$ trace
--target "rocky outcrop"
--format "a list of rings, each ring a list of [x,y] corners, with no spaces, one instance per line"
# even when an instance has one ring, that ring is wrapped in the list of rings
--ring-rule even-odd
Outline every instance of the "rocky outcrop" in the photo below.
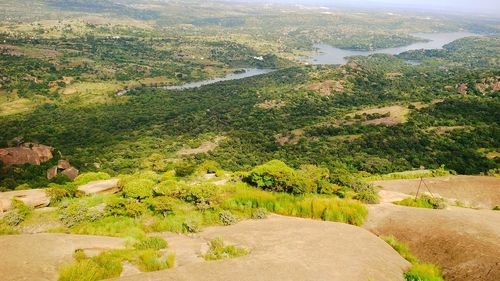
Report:
[[[94,181],[78,187],[77,190],[83,192],[87,195],[96,194],[110,194],[115,193],[119,191],[118,182],[119,184],[119,179],[107,179],[109,180],[104,180]]]
[[[2,161],[5,166],[13,165],[17,165],[28,164],[38,165],[49,160],[53,158],[52,152],[53,148],[52,147],[40,144],[29,143],[25,143],[18,147],[0,148],[0,161]]]
[[[41,189],[31,189],[29,190],[24,190],[4,192],[0,192],[0,212],[6,211],[10,209],[12,204],[12,199],[16,199],[21,201],[28,206],[33,208],[37,208],[46,207],[50,202],[50,197],[45,190]]]
[[[49,180],[55,177],[59,173],[60,173],[66,176],[70,179],[73,180],[79,175],[79,171],[68,162],[70,161],[64,160],[59,160],[57,165],[56,165],[52,167],[47,170],[47,177]]]

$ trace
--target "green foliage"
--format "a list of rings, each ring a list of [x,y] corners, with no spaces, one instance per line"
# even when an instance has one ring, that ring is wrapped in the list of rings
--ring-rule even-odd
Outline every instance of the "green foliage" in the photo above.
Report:
[[[408,281],[443,281],[444,279],[442,275],[441,271],[436,265],[432,264],[414,264],[411,269],[407,272],[404,273],[405,280]]]
[[[200,223],[194,220],[186,220],[182,225],[185,231],[189,233],[195,233],[200,231]]]
[[[185,162],[180,162],[176,164],[174,169],[175,171],[175,175],[178,177],[186,177],[191,175],[195,172],[196,168],[196,167],[193,163]]]
[[[18,234],[18,231],[13,227],[6,223],[2,220],[0,220],[0,235],[9,235]]]
[[[406,281],[444,281],[441,271],[435,264],[422,263],[412,254],[407,245],[397,241],[394,236],[381,236],[380,238],[387,242],[390,246],[394,248],[402,257],[409,261],[412,265],[409,271],[404,273],[404,277]]]
[[[103,214],[102,212],[95,208],[90,208],[83,202],[76,201],[78,202],[72,202],[67,205],[62,207],[59,211],[59,217],[62,222],[65,226],[70,228],[75,226],[84,222],[92,222],[102,218]]]
[[[217,238],[209,241],[209,248],[206,254],[203,256],[205,260],[217,260],[233,258],[243,256],[248,254],[248,250],[234,245],[224,245],[224,242],[222,238]]]
[[[364,190],[362,191],[357,193],[353,198],[367,204],[378,204],[380,199],[380,197],[378,194],[371,190]]]
[[[219,213],[219,218],[222,224],[226,226],[232,225],[237,223],[238,221],[236,217],[229,211],[224,210]]]
[[[74,179],[73,183],[77,186],[83,185],[93,181],[111,179],[110,175],[104,172],[86,172],[88,173],[83,173],[78,176]]]
[[[426,195],[421,195],[420,197],[415,200],[414,198],[407,198],[397,202],[394,202],[394,204],[404,206],[423,208],[438,209],[443,209],[446,207],[446,203],[444,199],[442,198],[433,197]]]
[[[260,208],[253,210],[251,218],[254,219],[266,219],[268,215],[268,210],[264,208]]]
[[[217,186],[212,184],[206,183],[195,185],[189,185],[185,183],[179,182],[169,181],[160,183],[155,189],[155,192],[162,195],[173,197],[186,202],[194,204],[197,208],[202,210],[210,208],[217,204],[219,200],[218,196],[219,190]]]
[[[153,187],[155,186],[155,182],[153,180],[145,178],[138,178],[125,182],[123,186],[123,193],[125,197],[129,198],[140,199],[144,199],[152,196],[153,194]]]
[[[146,201],[150,210],[155,214],[160,215],[164,217],[174,214],[174,209],[176,204],[176,200],[172,198],[165,196],[159,196],[157,197],[151,198]]]
[[[138,221],[132,218],[128,217],[106,217],[93,221],[84,221],[84,222],[74,226],[69,231],[74,234],[100,235],[103,236],[124,237],[128,237],[141,238],[145,236],[145,233],[142,226]]]
[[[68,198],[74,197],[76,194],[76,187],[73,183],[69,183],[64,185],[53,184],[49,184],[49,185],[46,191],[49,196],[51,201],[51,205],[61,202],[63,199]]]
[[[500,206],[496,205],[498,206],[495,206],[492,210],[496,211],[500,211]]]
[[[234,193],[220,205],[223,209],[232,210],[239,212],[248,212],[250,217],[252,209],[264,208],[271,212],[284,215],[341,222],[357,225],[361,225],[368,214],[367,209],[358,201],[346,199],[341,199],[329,196],[310,194],[297,196],[281,193],[272,193],[253,188],[247,187],[243,185],[239,185]]]
[[[10,226],[16,226],[23,222],[32,212],[32,210],[21,201],[14,198],[13,200],[12,198],[12,205],[11,210],[6,213],[2,218],[2,221],[6,224]]]
[[[152,236],[141,239],[138,242],[134,244],[134,248],[140,250],[150,249],[157,250],[163,249],[168,247],[167,240],[166,242],[163,238],[156,236]]]
[[[140,216],[147,211],[145,204],[132,199],[122,198],[114,198],[109,201],[104,209],[106,216],[123,216],[136,218]]]
[[[250,173],[246,179],[247,182],[262,189],[271,191],[284,192],[296,194],[301,194],[307,192],[305,183],[302,177],[292,168],[288,166],[283,162],[278,160],[272,160],[262,165],[255,167]]]

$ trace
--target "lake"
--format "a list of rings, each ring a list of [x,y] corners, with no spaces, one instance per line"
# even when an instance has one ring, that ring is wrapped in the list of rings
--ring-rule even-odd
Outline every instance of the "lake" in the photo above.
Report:
[[[429,40],[426,42],[419,42],[405,46],[367,51],[347,50],[333,47],[327,44],[315,44],[314,46],[317,50],[317,54],[309,58],[305,58],[304,62],[311,64],[343,64],[347,62],[346,57],[355,56],[366,56],[374,54],[390,54],[395,55],[406,51],[424,49],[441,49],[445,45],[461,38],[473,36],[480,36],[476,34],[468,32],[448,32],[446,33],[418,33],[412,34],[413,36]]]

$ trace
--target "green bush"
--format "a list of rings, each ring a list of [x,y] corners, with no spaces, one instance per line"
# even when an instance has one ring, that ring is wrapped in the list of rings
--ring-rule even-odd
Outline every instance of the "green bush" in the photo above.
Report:
[[[266,219],[268,215],[268,213],[267,209],[263,208],[259,208],[254,210],[253,210],[251,218],[254,219]]]
[[[182,183],[163,182],[158,186],[155,191],[161,194],[179,199],[186,202],[194,204],[198,209],[204,210],[212,207],[218,203],[219,188],[212,184],[207,183],[198,185],[189,185]]]
[[[104,236],[123,237],[128,237],[141,238],[145,236],[145,233],[143,229],[144,226],[139,223],[139,221],[133,218],[120,216],[121,217],[115,217],[106,217],[93,221],[85,221],[75,226],[70,229],[71,233],[75,234],[98,235]]]
[[[444,281],[442,274],[440,270],[436,265],[430,264],[426,264],[422,263],[414,256],[406,245],[400,242],[398,242],[394,236],[381,236],[380,238],[387,242],[390,246],[394,248],[400,255],[412,264],[412,266],[409,271],[404,273],[404,277],[406,281]]]
[[[195,233],[200,231],[200,227],[201,227],[199,222],[192,220],[185,220],[187,221],[183,222],[183,225],[182,225],[185,231],[189,233]]]
[[[408,272],[404,273],[405,280],[408,281],[443,281],[444,279],[440,270],[436,265],[432,264],[414,264],[410,270]]]
[[[144,199],[153,196],[153,188],[156,184],[153,180],[144,178],[139,178],[141,179],[134,179],[126,182],[123,186],[123,195],[128,198],[140,199]]]
[[[59,213],[59,217],[63,224],[68,227],[73,227],[79,224],[87,221],[91,222],[99,219],[103,217],[103,213],[98,210],[94,208],[90,208],[81,202],[73,202],[67,206],[60,209]]]
[[[175,199],[165,196],[160,196],[158,197],[151,198],[146,201],[146,204],[147,202],[149,208],[154,214],[159,215],[166,217],[166,216],[174,214],[174,208],[176,204]]]
[[[232,225],[237,223],[238,221],[236,217],[229,211],[224,210],[219,213],[219,218],[222,224],[226,226]]]
[[[104,209],[106,216],[120,216],[131,217],[135,218],[140,216],[147,211],[146,205],[133,199],[121,198],[114,198],[109,201]]]
[[[379,195],[370,190],[366,190],[358,193],[353,198],[367,204],[378,204],[380,199]]]
[[[93,181],[111,179],[110,175],[104,172],[86,172],[88,173],[83,173],[78,176],[74,179],[73,183],[77,186],[83,185]]]
[[[177,163],[174,169],[175,171],[175,175],[178,177],[186,177],[191,175],[195,172],[196,168],[196,167],[194,164],[186,162],[179,162],[181,163]]]
[[[496,211],[500,211],[500,206],[496,205],[498,206],[495,206],[492,210]]]
[[[0,235],[9,235],[18,234],[18,231],[13,227],[9,225],[1,220],[0,221]]]
[[[243,256],[248,254],[248,251],[246,249],[232,245],[224,245],[224,241],[220,238],[216,238],[209,242],[209,248],[206,254],[203,256],[205,260],[217,260],[233,258]]]
[[[54,204],[62,201],[63,199],[68,198],[74,197],[76,193],[76,188],[74,184],[70,183],[63,185],[51,184],[49,185],[46,191],[49,196],[50,196],[51,200],[51,204]]]
[[[147,237],[141,240],[134,244],[134,248],[140,250],[150,249],[157,250],[163,249],[168,247],[168,243],[163,238],[155,236],[150,236],[152,237]]]
[[[272,160],[251,170],[250,174],[244,179],[250,184],[265,190],[280,192],[284,192],[296,194],[301,194],[307,192],[308,190],[303,178],[292,168],[288,166],[283,162],[278,160]]]
[[[445,200],[443,198],[439,198],[433,197],[427,195],[423,195],[416,199],[412,198],[407,198],[405,199],[400,201],[394,202],[394,204],[399,205],[405,206],[422,208],[437,209],[444,209],[446,206]]]
[[[23,222],[32,212],[31,208],[30,208],[21,201],[14,198],[13,200],[12,198],[12,209],[9,211],[3,216],[2,221],[6,224],[10,226],[16,226]]]

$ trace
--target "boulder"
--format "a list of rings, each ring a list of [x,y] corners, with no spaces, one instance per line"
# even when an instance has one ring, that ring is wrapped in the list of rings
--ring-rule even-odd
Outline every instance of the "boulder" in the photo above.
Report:
[[[47,170],[47,179],[51,180],[53,178],[57,175],[58,169],[57,165],[52,167]]]
[[[115,193],[119,191],[118,182],[119,184],[119,179],[107,179],[109,180],[104,180],[94,181],[78,187],[77,190],[83,192],[88,195],[95,194],[110,194]]]
[[[67,169],[66,169],[61,172],[64,176],[65,175],[72,180],[73,180],[77,177],[79,173],[78,169],[74,168],[75,167],[71,167]]]
[[[49,160],[53,158],[52,152],[53,148],[45,145],[29,143],[26,143],[18,147],[0,148],[0,159],[4,164],[6,166],[12,165],[16,165],[29,164],[38,165]]]
[[[59,160],[57,166],[58,169],[62,169],[65,170],[71,168],[71,166],[69,162],[70,161],[64,160]]]
[[[37,208],[46,207],[50,202],[50,197],[45,190],[41,189],[32,189],[28,190],[24,190],[4,192],[0,192],[0,212],[6,211],[12,208],[11,203],[14,198],[21,201],[28,206],[33,208]]]

